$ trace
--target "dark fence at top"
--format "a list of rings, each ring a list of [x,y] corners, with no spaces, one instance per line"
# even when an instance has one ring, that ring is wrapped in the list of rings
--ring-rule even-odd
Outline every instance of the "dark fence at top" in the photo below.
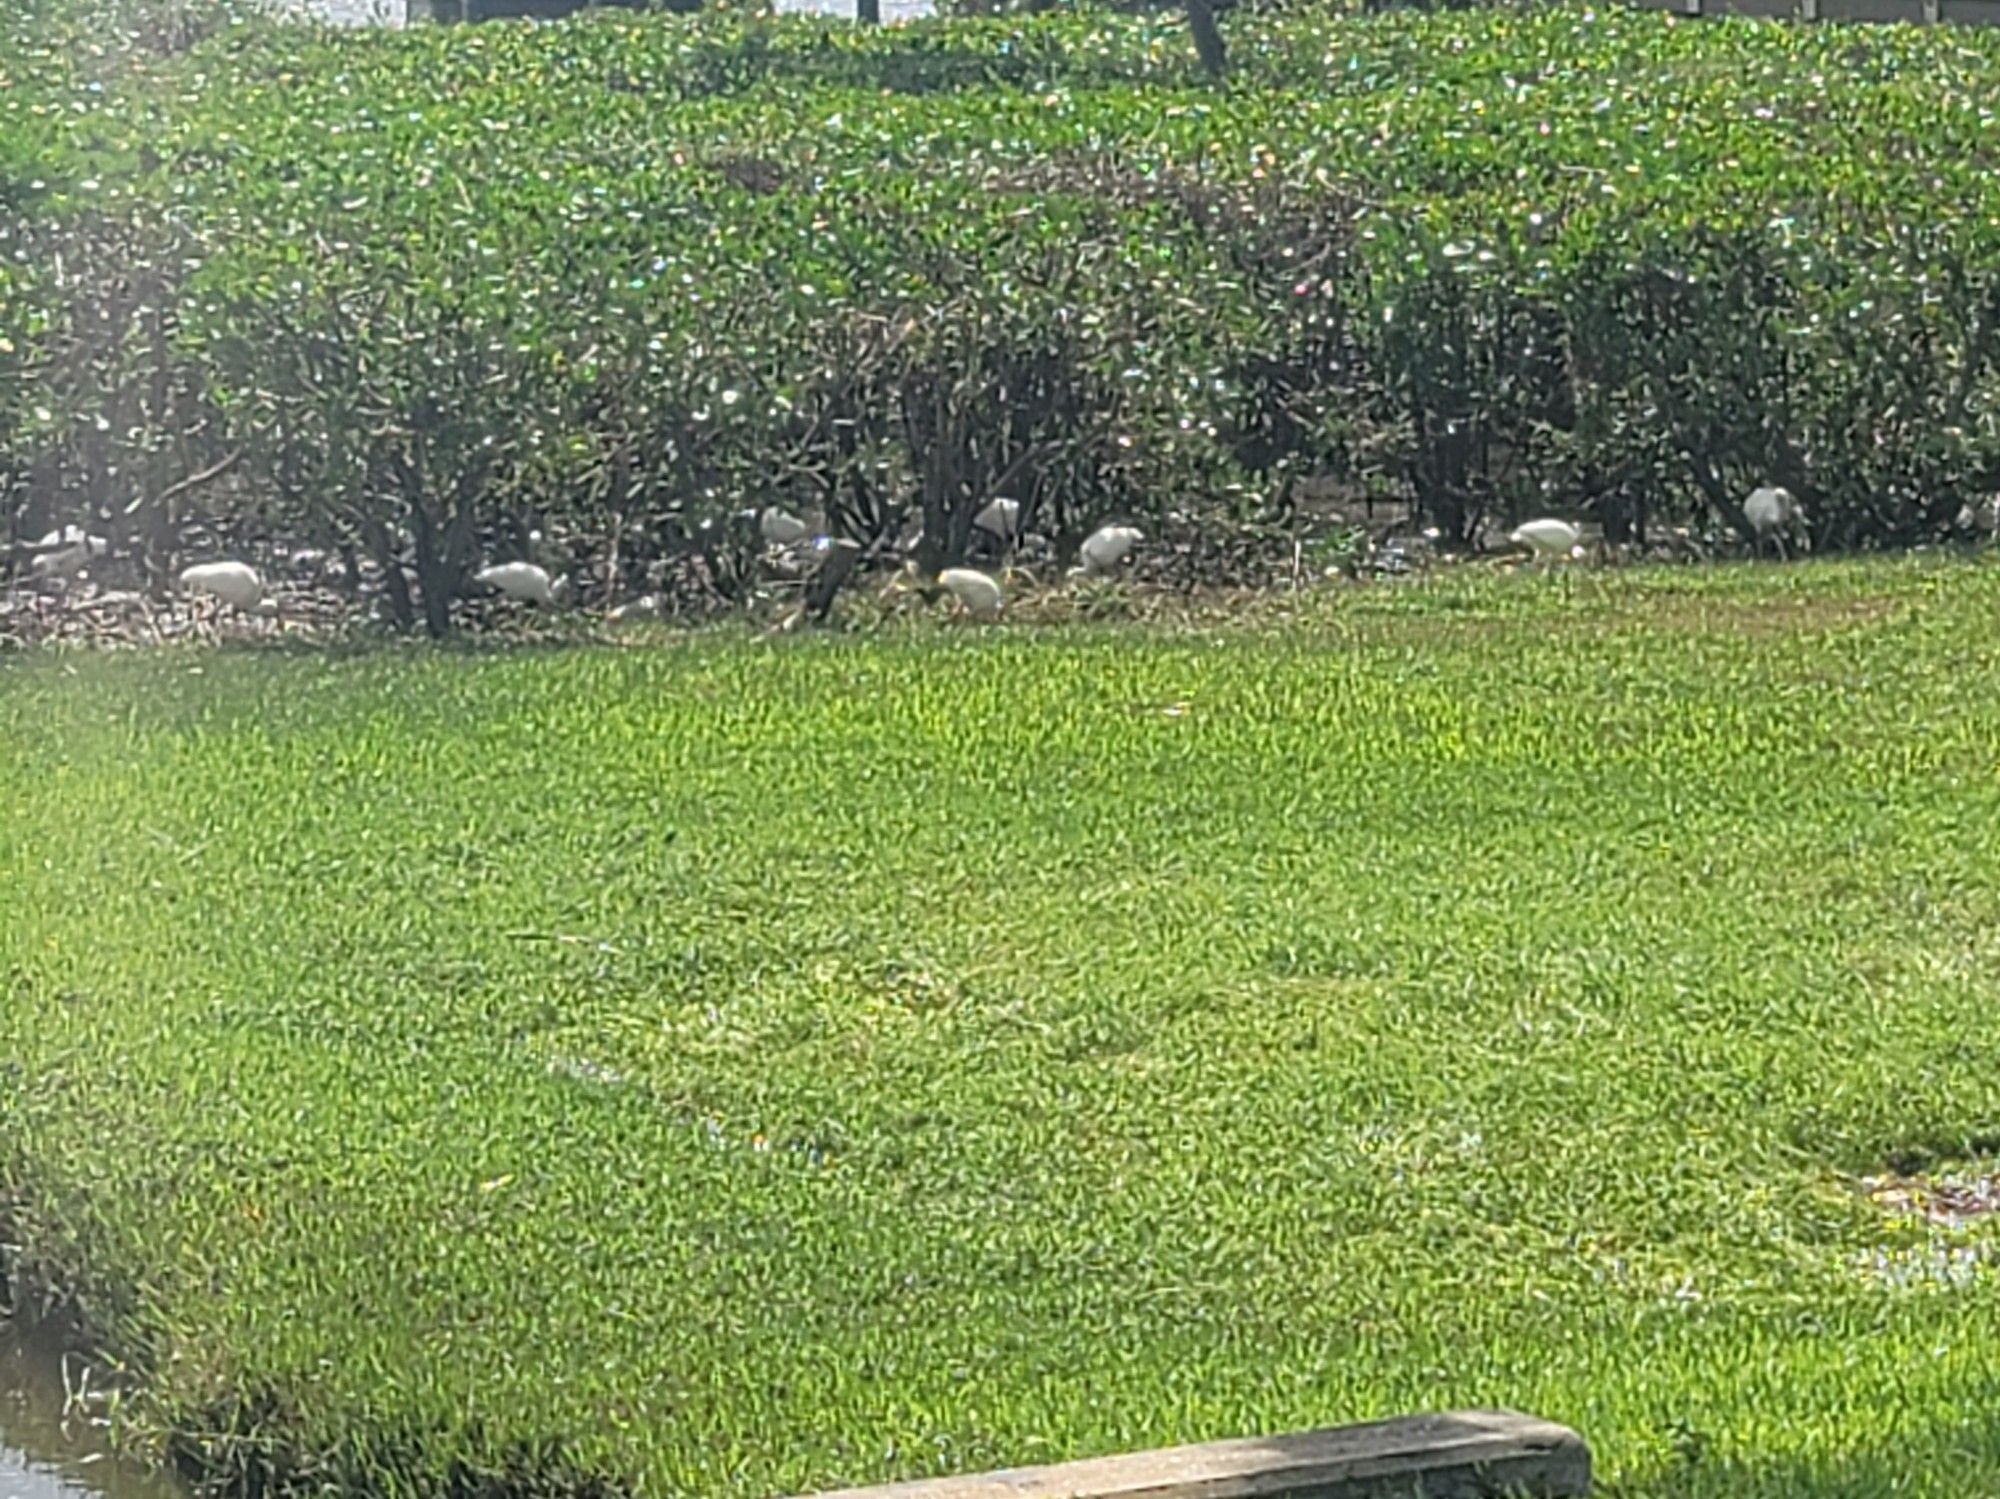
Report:
[[[1982,24],[2000,23],[2000,0],[1632,0],[1641,7],[1690,16],[1729,15],[1802,20]],[[698,8],[702,0],[409,0],[412,18],[458,21],[508,17],[555,18],[590,4],[616,6],[659,5],[666,9],[687,11]],[[1363,0],[1364,7],[1373,9],[1396,0]]]
[[[1734,15],[1809,20],[1882,22],[1986,24],[2000,23],[2000,0],[1634,0],[1640,6],[1685,15]]]
[[[473,21],[509,18],[556,19],[588,6],[632,9],[645,7],[689,12],[698,8],[702,0],[410,0],[410,18],[443,21]]]

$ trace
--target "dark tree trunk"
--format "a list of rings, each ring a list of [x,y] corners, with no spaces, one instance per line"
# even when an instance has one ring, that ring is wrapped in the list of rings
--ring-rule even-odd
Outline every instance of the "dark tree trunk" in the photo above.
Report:
[[[881,21],[880,0],[856,0],[856,19],[857,23],[879,25]]]
[[[450,632],[449,604],[457,585],[458,571],[447,535],[441,535],[431,516],[420,505],[416,510],[414,532],[417,571],[426,628],[432,638],[441,639]]]
[[[399,633],[409,634],[415,626],[414,605],[402,567],[399,551],[387,525],[377,516],[367,516],[360,520],[361,542],[381,572],[383,592],[389,606],[392,622]]]
[[[1611,485],[1599,484],[1595,475],[1587,473],[1582,477],[1580,486],[1584,492],[1598,494],[1596,509],[1602,526],[1604,541],[1614,546],[1628,544],[1636,539],[1636,519],[1631,488],[1622,482]]]
[[[1227,59],[1225,44],[1215,17],[1215,12],[1210,0],[1184,0],[1186,14],[1196,47],[1205,70],[1212,79],[1219,81],[1226,75]]]
[[[450,632],[449,605],[455,582],[438,550],[431,544],[425,527],[419,526],[416,553],[416,567],[426,630],[433,639],[441,639]]]
[[[801,617],[813,623],[824,623],[828,617],[837,594],[853,572],[862,552],[861,546],[852,540],[843,538],[835,542],[824,560],[808,582],[804,595]]]
[[[422,600],[427,631],[433,639],[442,639],[449,633],[451,624],[449,615],[450,587],[435,577],[427,577],[422,583]]]
[[[395,627],[399,633],[407,635],[415,628],[414,603],[409,592],[408,581],[393,547],[386,545],[371,547],[383,572],[383,586]]]

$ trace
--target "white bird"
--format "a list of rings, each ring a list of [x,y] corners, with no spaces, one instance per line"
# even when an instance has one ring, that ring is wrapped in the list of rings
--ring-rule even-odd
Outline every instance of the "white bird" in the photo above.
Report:
[[[30,564],[31,572],[38,578],[67,580],[79,576],[91,559],[108,554],[110,543],[106,538],[90,535],[80,526],[70,525],[46,533],[37,544],[39,551]]]
[[[1562,555],[1574,558],[1582,556],[1579,528],[1569,522],[1555,518],[1539,518],[1523,523],[1508,535],[1509,544],[1525,548],[1537,557],[1547,559]]]
[[[1004,542],[1009,542],[1018,534],[1021,506],[1018,501],[1005,497],[992,499],[974,516],[973,525]]]
[[[662,614],[662,603],[658,595],[647,595],[611,609],[606,615],[607,623],[618,624],[659,619]]]
[[[990,620],[998,617],[1003,607],[1004,595],[998,582],[982,572],[965,568],[947,568],[938,573],[937,582],[950,592],[961,606],[976,619]]]
[[[1983,531],[1990,535],[2000,531],[2000,496],[1993,496],[1983,501],[1976,507],[1969,503],[1962,505],[1955,519],[1954,528],[1964,534],[1975,535]]]
[[[758,518],[760,534],[767,544],[775,546],[795,545],[812,537],[812,529],[805,521],[776,505],[765,507]]]
[[[1079,552],[1080,566],[1071,570],[1071,576],[1082,575],[1091,576],[1108,575],[1124,562],[1136,545],[1145,538],[1138,528],[1129,526],[1107,525],[1092,533],[1082,544]]]
[[[241,561],[223,561],[189,566],[178,575],[181,588],[188,593],[211,596],[237,610],[247,612],[258,610],[264,599],[265,585],[256,569]]]
[[[508,598],[535,603],[545,607],[554,607],[560,586],[552,584],[548,572],[536,564],[518,561],[484,567],[473,575],[473,582],[497,590]]]
[[[1753,489],[1743,503],[1744,516],[1751,529],[1753,545],[1760,546],[1767,541],[1773,544],[1781,558],[1785,555],[1784,536],[1801,532],[1807,520],[1804,508],[1792,493],[1784,487],[1767,485]]]

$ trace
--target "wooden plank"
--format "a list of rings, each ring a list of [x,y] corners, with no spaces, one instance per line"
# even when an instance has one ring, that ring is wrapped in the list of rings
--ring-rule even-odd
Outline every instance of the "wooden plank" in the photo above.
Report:
[[[840,1491],[819,1499],[1485,1499],[1506,1494],[1532,1499],[1576,1499],[1590,1491],[1591,1467],[1587,1444],[1569,1428],[1517,1412],[1471,1410],[1420,1415],[1262,1438],[1243,1438],[1064,1463]]]

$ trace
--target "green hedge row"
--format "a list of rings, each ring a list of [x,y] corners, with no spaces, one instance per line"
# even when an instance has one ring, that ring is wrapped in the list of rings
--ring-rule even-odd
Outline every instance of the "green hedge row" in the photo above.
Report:
[[[443,593],[494,531],[553,515],[667,548],[705,516],[770,501],[817,508],[864,538],[921,517],[940,558],[962,547],[971,511],[1005,491],[1070,540],[1109,513],[1173,514],[1218,526],[1283,503],[1299,475],[1413,499],[1448,533],[1542,509],[1599,515],[1614,534],[1659,517],[1725,523],[1752,484],[1779,480],[1807,497],[1822,546],[1901,545],[1938,535],[2000,484],[1993,332],[2000,288],[2000,39],[1981,31],[1791,27],[1566,7],[1517,12],[1236,15],[1230,87],[1205,87],[1177,19],[1078,12],[864,30],[812,20],[591,14],[558,24],[349,33],[249,22],[142,48],[59,46],[31,15],[0,48],[0,476],[26,529],[95,509],[167,549],[197,503],[231,524],[389,553],[415,545],[423,587]],[[231,484],[155,504],[181,478],[240,451]]]

